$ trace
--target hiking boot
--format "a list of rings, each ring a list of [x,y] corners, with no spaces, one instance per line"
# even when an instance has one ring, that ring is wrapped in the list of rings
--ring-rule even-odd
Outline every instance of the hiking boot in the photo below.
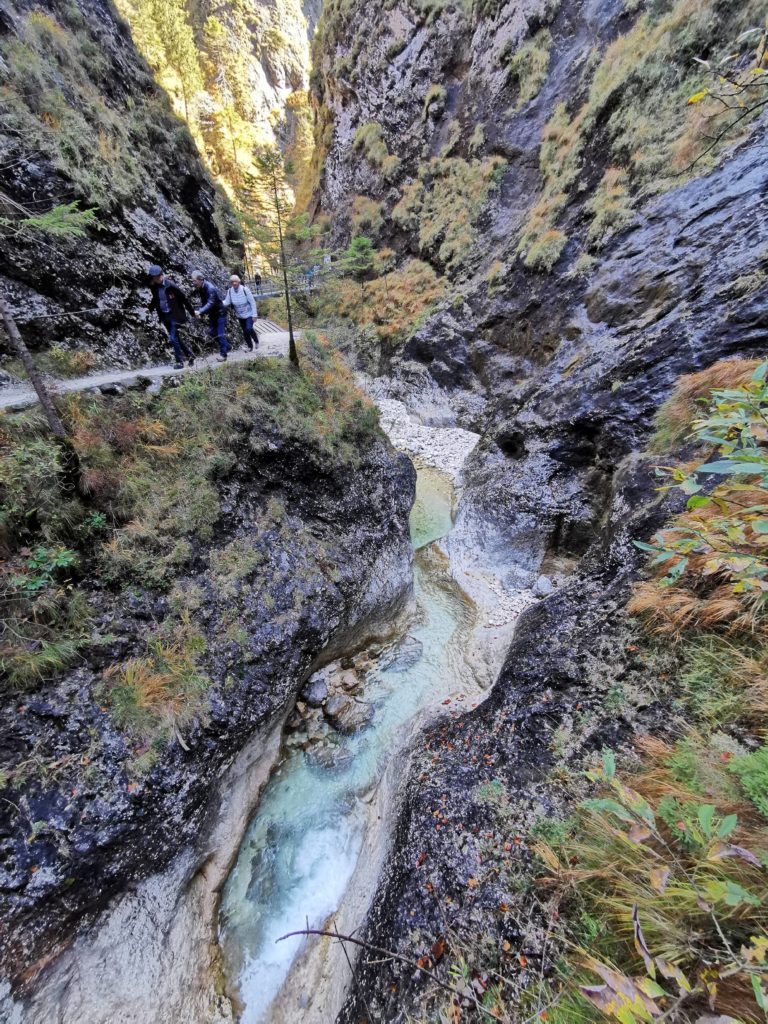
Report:
[[[173,368],[178,369],[183,369],[184,367],[182,362],[175,362]]]
[[[195,363],[195,358],[191,356],[188,360],[188,365],[189,367],[193,367]]]
[[[218,362],[225,362],[227,361],[227,357],[226,355],[222,356],[220,355],[216,357]]]

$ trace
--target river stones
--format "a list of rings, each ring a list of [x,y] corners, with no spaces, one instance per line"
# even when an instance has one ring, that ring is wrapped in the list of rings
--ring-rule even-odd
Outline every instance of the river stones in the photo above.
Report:
[[[324,707],[325,716],[331,725],[339,732],[346,734],[351,734],[360,730],[370,723],[373,716],[374,710],[372,704],[362,703],[344,695],[338,694],[329,698]]]
[[[319,708],[328,697],[329,693],[328,678],[322,673],[315,673],[307,682],[302,691],[301,696],[311,708]]]
[[[328,742],[312,747],[308,752],[308,758],[314,764],[326,769],[339,769],[348,767],[352,763],[353,757],[352,752],[337,744]]]
[[[551,579],[545,575],[540,575],[537,580],[533,588],[533,593],[538,597],[543,598],[548,596],[555,592],[556,588]]]

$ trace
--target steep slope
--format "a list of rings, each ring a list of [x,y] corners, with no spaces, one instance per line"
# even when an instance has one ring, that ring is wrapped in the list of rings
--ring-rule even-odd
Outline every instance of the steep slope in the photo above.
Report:
[[[129,21],[136,44],[158,74],[158,80],[173,98],[175,111],[189,126],[211,171],[233,199],[239,199],[251,176],[258,172],[252,160],[254,147],[279,145],[294,166],[293,181],[297,186],[302,180],[311,155],[312,131],[308,94],[310,38],[319,14],[319,3],[299,0],[239,0],[225,3],[202,0],[178,0],[162,5],[142,0],[119,0],[118,8]]]
[[[726,357],[757,357],[765,350],[765,144],[760,107],[711,144],[740,115],[704,93],[713,82],[694,58],[718,60],[741,35],[736,90],[763,73],[764,4],[670,3],[390,3],[378,8],[343,2],[326,4],[314,77],[325,161],[316,201],[336,247],[358,234],[371,237],[378,250],[364,300],[340,284],[343,310],[356,325],[361,364],[418,415],[482,429],[483,440],[469,462],[451,545],[454,565],[494,564],[509,587],[531,587],[542,572],[552,596],[523,616],[501,676],[487,702],[471,715],[451,715],[417,747],[391,857],[363,938],[451,977],[464,977],[466,997],[452,1002],[405,964],[362,964],[341,1021],[431,1019],[440,1006],[449,1019],[485,1019],[472,1000],[483,995],[494,970],[504,978],[500,1000],[516,1019],[516,999],[553,970],[552,925],[531,881],[543,868],[531,858],[532,833],[584,794],[576,779],[590,753],[644,731],[671,729],[675,694],[657,684],[675,674],[679,651],[650,655],[625,609],[642,561],[632,542],[649,536],[671,513],[654,490],[652,461],[644,456],[657,412],[679,377]],[[397,297],[419,275],[409,307]],[[746,95],[763,100],[762,85]]]
[[[2,655],[5,716],[0,743],[3,799],[0,832],[0,962],[3,978],[22,999],[33,991],[27,1020],[94,1019],[115,1011],[135,970],[145,984],[126,1020],[163,1020],[186,1019],[178,1003],[196,996],[183,980],[191,973],[203,987],[211,969],[213,895],[208,877],[211,859],[236,841],[279,747],[280,728],[313,664],[376,634],[409,594],[411,553],[406,526],[415,482],[410,462],[394,455],[377,428],[376,415],[322,346],[305,343],[302,377],[284,362],[261,360],[152,395],[69,397],[61,409],[80,460],[81,482],[76,494],[55,445],[28,415],[7,421],[3,438],[3,496],[10,515],[3,532],[5,627]],[[98,923],[84,949],[97,951],[101,914],[114,896],[167,868],[171,875],[150,890],[146,911],[154,921],[158,891],[170,918],[198,872],[201,888],[189,912],[201,939],[170,938],[170,922],[153,933],[151,956],[137,915],[119,931],[126,955],[109,961],[116,978],[113,1004],[102,991],[98,1007],[88,1003],[87,985],[59,1005],[62,965],[48,966],[94,919]],[[174,965],[156,978],[147,963],[163,956]]]
[[[194,264],[217,276],[223,272],[220,261],[237,231],[224,201],[218,196],[199,158],[193,140],[133,46],[127,26],[108,3],[95,0],[72,3],[57,0],[44,6],[23,1],[4,5],[0,18],[0,115],[4,124],[0,149],[0,186],[4,216],[14,215],[13,201],[36,213],[72,201],[97,211],[97,223],[85,239],[65,243],[34,231],[18,233],[13,226],[3,231],[0,258],[1,281],[28,345],[34,351],[58,348],[57,370],[82,371],[98,359],[111,365],[133,365],[167,354],[167,343],[154,318],[147,315],[146,266],[152,261],[183,277]],[[79,360],[68,354],[79,350],[89,353]]]
[[[712,96],[688,106],[686,99],[712,84],[696,58],[719,59],[744,31],[764,22],[764,4],[664,3],[513,2],[480,4],[417,2],[368,6],[339,1],[327,3],[317,37],[314,78],[319,118],[318,137],[325,160],[317,201],[318,214],[330,213],[330,241],[343,244],[354,233],[371,236],[388,268],[392,294],[409,287],[408,269],[425,262],[438,277],[447,298],[433,292],[412,313],[407,330],[394,335],[386,328],[394,317],[385,290],[375,279],[370,287],[376,316],[356,311],[365,324],[374,320],[384,360],[416,359],[440,385],[484,391],[524,377],[551,357],[573,330],[573,313],[591,287],[590,276],[604,248],[651,196],[710,170],[751,125],[746,117],[713,149],[709,140],[740,115]],[[760,32],[738,43],[747,76]],[[763,88],[751,85],[747,97],[759,102]]]

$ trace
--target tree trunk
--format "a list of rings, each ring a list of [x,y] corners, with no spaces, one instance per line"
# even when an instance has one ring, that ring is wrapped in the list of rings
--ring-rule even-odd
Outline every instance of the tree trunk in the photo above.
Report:
[[[66,433],[50,394],[45,385],[29,351],[21,336],[4,296],[0,292],[0,316],[11,344],[21,360],[28,375],[31,384],[36,392],[49,426],[53,434],[62,440],[66,439]]]
[[[281,222],[278,188],[276,178],[273,176],[273,186],[281,255],[281,259],[285,291],[289,334],[289,356],[290,360],[293,364],[298,366],[299,360],[294,337],[290,299],[290,293],[288,281],[286,261]]]

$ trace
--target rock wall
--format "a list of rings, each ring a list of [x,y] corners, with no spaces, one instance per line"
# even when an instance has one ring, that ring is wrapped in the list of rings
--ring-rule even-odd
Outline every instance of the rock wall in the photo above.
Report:
[[[0,113],[5,127],[0,152],[0,191],[4,215],[16,218],[15,202],[38,214],[57,204],[77,202],[81,209],[96,209],[96,222],[83,238],[66,241],[35,230],[4,230],[0,254],[0,280],[28,346],[37,353],[55,346],[68,350],[85,349],[107,366],[141,365],[168,356],[168,343],[155,318],[147,313],[146,266],[155,261],[188,284],[188,271],[197,265],[218,279],[227,272],[221,262],[229,234],[233,240],[237,232],[226,202],[217,194],[190,135],[133,45],[129,28],[106,0],[52,1],[43,5],[20,0],[5,5],[0,16]],[[0,349],[6,369],[8,349]]]
[[[584,330],[538,376],[506,395],[472,460],[451,543],[468,563],[478,550],[496,549],[507,562],[511,578],[527,583],[541,570],[565,580],[562,588],[522,616],[504,668],[488,700],[474,713],[447,721],[426,735],[411,767],[409,789],[398,824],[393,851],[364,937],[413,959],[428,955],[441,936],[453,934],[475,962],[502,962],[512,978],[508,999],[532,981],[531,971],[548,970],[545,914],[529,890],[532,860],[527,840],[535,823],[567,811],[568,772],[584,755],[650,729],[657,736],[670,726],[657,678],[675,662],[649,661],[638,651],[636,627],[623,608],[644,560],[631,542],[651,535],[671,514],[655,490],[652,456],[641,456],[653,428],[653,416],[677,377],[728,356],[756,356],[765,351],[766,316],[758,293],[743,294],[729,284],[753,266],[751,252],[763,234],[762,217],[768,182],[762,163],[766,148],[763,140],[745,148],[715,173],[651,204],[636,226],[604,260],[577,318]],[[423,1007],[425,984],[406,967],[359,966],[357,984],[339,1021],[351,1024],[369,1007],[386,1021],[402,1022]],[[618,714],[610,695],[618,690],[631,695]],[[517,954],[534,967],[521,970]]]
[[[447,936],[452,962],[493,963],[511,980],[508,1001],[546,966],[546,921],[529,890],[532,859],[525,839],[534,824],[563,808],[564,774],[586,754],[644,729],[664,729],[665,702],[652,696],[656,666],[634,657],[633,628],[623,609],[641,561],[631,541],[648,536],[669,514],[653,489],[652,462],[644,456],[656,412],[679,377],[726,357],[764,353],[768,322],[761,297],[767,238],[764,120],[692,169],[686,91],[694,56],[713,55],[734,30],[727,5],[682,6],[586,2],[474,4],[471,19],[461,4],[327,5],[317,95],[326,124],[327,157],[317,209],[335,213],[333,233],[339,243],[365,232],[400,265],[414,257],[429,261],[447,282],[448,296],[398,349],[383,342],[380,372],[388,374],[387,392],[427,419],[451,408],[458,422],[484,435],[465,468],[464,488],[449,546],[456,565],[496,561],[508,587],[530,587],[541,573],[558,591],[523,615],[500,678],[485,704],[469,715],[453,716],[426,735],[414,761],[390,859],[363,937],[422,963]],[[441,1001],[412,968],[363,963],[340,1023],[372,1017],[394,1023],[433,1014]],[[672,69],[678,76],[677,109],[648,82]],[[622,211],[601,209],[606,178],[623,182]],[[484,181],[483,160],[501,160],[479,210],[471,200]],[[610,690],[624,684],[633,695],[620,715],[611,704]],[[651,169],[634,132],[646,130],[658,163]],[[665,53],[662,69],[646,47],[650,38]],[[624,74],[622,54],[632,54],[633,71]]]
[[[38,973],[102,912],[110,899],[185,853],[193,866],[206,863],[229,767],[253,737],[275,746],[269,735],[293,705],[298,690],[314,666],[341,646],[352,649],[398,610],[410,591],[412,555],[406,522],[414,494],[415,476],[411,463],[378,437],[361,444],[353,462],[335,462],[314,442],[285,439],[278,428],[258,419],[241,424],[232,436],[231,454],[215,479],[222,506],[214,540],[195,554],[196,570],[178,573],[174,594],[195,595],[191,613],[205,649],[200,668],[212,682],[203,710],[174,742],[157,746],[147,767],[136,764],[135,736],[117,728],[97,697],[104,670],[143,650],[147,638],[170,614],[175,598],[139,585],[114,590],[93,579],[88,596],[95,634],[104,641],[91,645],[81,666],[54,681],[8,699],[0,744],[5,769],[10,773],[2,827],[0,961],[4,977],[21,993],[38,985]],[[238,561],[213,587],[203,568],[231,551]],[[259,785],[250,793],[246,785],[234,817],[246,818]],[[171,871],[171,878],[189,877],[190,864]],[[276,519],[263,519],[265,507],[282,508]],[[242,771],[231,776],[243,790]]]

